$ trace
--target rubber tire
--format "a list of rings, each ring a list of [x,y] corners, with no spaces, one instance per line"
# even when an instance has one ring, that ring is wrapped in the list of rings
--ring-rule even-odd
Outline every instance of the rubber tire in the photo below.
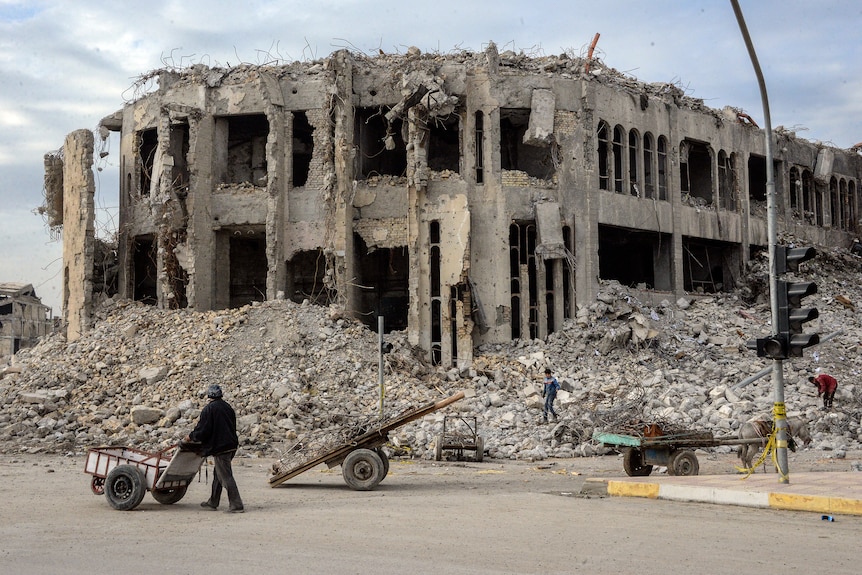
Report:
[[[342,474],[345,481],[351,489],[362,491],[366,491],[374,489],[382,480],[384,476],[384,472],[383,463],[379,455],[375,451],[368,449],[361,448],[353,451],[347,455],[342,463]]]
[[[96,495],[104,495],[105,478],[98,477],[93,475],[91,482],[91,488],[92,492]]]
[[[383,464],[384,476],[383,474],[384,479],[388,474],[389,472],[390,464],[389,459],[384,450],[380,447],[373,450],[380,457]]]
[[[673,453],[668,464],[668,473],[672,475],[681,476],[691,476],[698,475],[699,471],[699,463],[695,453],[690,450],[678,450]]]
[[[444,438],[442,434],[439,434],[436,439],[435,454],[435,461],[442,461],[443,447],[443,442]]]
[[[649,476],[653,469],[653,465],[645,465],[643,461],[643,455],[640,449],[628,447],[624,452],[623,465],[625,471],[628,476]]]
[[[476,441],[475,462],[482,462],[484,455],[484,439],[481,435],[476,437]]]
[[[104,493],[109,503],[114,509],[122,511],[129,511],[137,507],[141,502],[146,492],[146,477],[140,469],[132,465],[125,464],[116,466],[109,472],[104,485]]]
[[[182,499],[188,490],[188,485],[170,489],[152,490],[151,493],[154,499],[160,504],[169,505],[176,503]]]

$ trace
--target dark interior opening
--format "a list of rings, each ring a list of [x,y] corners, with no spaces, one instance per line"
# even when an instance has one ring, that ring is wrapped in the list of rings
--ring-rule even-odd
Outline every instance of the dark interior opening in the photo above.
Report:
[[[133,254],[133,265],[134,269],[133,284],[133,299],[151,305],[157,305],[157,271],[155,243],[151,236],[141,236],[134,239]]]
[[[512,338],[538,338],[538,282],[535,250],[537,239],[536,227],[534,222],[519,222],[510,225],[509,247],[510,253],[511,311]]]
[[[680,169],[681,191],[688,192],[691,198],[696,198],[706,205],[713,205],[713,186],[710,148],[705,144],[691,140],[685,140],[682,145],[688,152],[680,154]]]
[[[287,279],[286,293],[288,298],[297,303],[301,303],[305,300],[318,305],[329,305],[334,299],[337,292],[325,286],[326,266],[326,259],[322,249],[299,252],[286,262]]]
[[[671,248],[672,244],[669,234],[658,234],[608,226],[599,226],[599,275],[602,280],[615,280],[623,285],[634,288],[671,291],[673,283]]]
[[[314,129],[309,122],[305,111],[293,111],[292,166],[292,185],[295,187],[305,186],[307,182],[313,155],[314,144],[313,135]]]
[[[739,270],[739,250],[729,244],[710,241],[683,239],[683,264],[684,288],[687,292],[704,293],[715,293],[729,291],[736,287],[735,270]]]
[[[228,117],[228,148],[226,178],[225,183],[249,183],[258,186],[265,184],[267,172],[266,145],[269,129],[269,124],[265,114],[254,114]]]
[[[500,134],[501,166],[502,170],[517,170],[522,171],[533,177],[544,180],[551,180],[555,173],[555,169],[552,159],[549,145],[528,145],[524,143],[524,137],[529,127],[530,109],[510,108],[500,108]]]
[[[385,111],[377,108],[357,108],[355,115],[355,145],[359,148],[358,161],[358,175],[363,179],[376,175],[401,176],[405,174],[407,164],[406,147],[402,135],[403,122],[397,118],[389,125],[384,116]]]
[[[763,157],[752,155],[748,159],[749,181],[749,197],[751,201],[766,202],[767,198],[766,185],[767,181],[766,170],[766,159]]]
[[[460,174],[460,141],[459,116],[452,114],[445,118],[433,117],[429,119],[429,132],[428,163],[429,169],[436,171],[448,170]]]
[[[484,173],[484,120],[483,112],[477,111],[475,114],[475,161],[476,183],[481,184],[483,183]]]
[[[170,154],[173,161],[173,165],[171,169],[172,185],[172,190],[177,197],[184,200],[188,194],[189,188],[189,166],[188,162],[189,142],[189,124],[186,122],[179,122],[171,125],[170,130]]]
[[[148,129],[140,132],[139,136],[140,186],[139,193],[146,196],[150,194],[150,188],[152,184],[152,178],[156,151],[158,142],[156,129]]]
[[[409,255],[408,248],[404,246],[393,248],[379,248],[370,252],[360,234],[354,234],[354,241],[360,291],[357,304],[361,320],[371,328],[377,330],[377,319],[381,314],[384,318],[384,332],[407,329],[407,317],[409,302],[408,282],[409,278]]]
[[[266,281],[268,266],[266,255],[266,246],[265,233],[255,233],[250,235],[239,235],[230,237],[229,245],[230,279],[229,307],[234,308],[249,304],[254,301],[266,301]]]

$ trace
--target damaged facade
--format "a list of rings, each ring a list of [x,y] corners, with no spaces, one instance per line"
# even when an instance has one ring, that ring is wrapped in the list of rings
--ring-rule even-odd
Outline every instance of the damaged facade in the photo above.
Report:
[[[42,304],[32,285],[14,282],[2,282],[0,286],[0,357],[7,357],[15,354],[20,349],[35,346],[40,338],[53,332],[53,321],[51,317],[51,308]]]
[[[152,72],[160,86],[102,121],[100,129],[120,132],[119,295],[167,308],[222,309],[280,297],[341,305],[374,328],[383,314],[386,330],[402,330],[438,364],[468,366],[475,345],[521,338],[544,338],[596,298],[601,280],[616,280],[639,291],[646,301],[733,289],[753,253],[767,246],[765,145],[763,134],[741,111],[710,109],[672,84],[644,84],[593,62],[567,56],[535,58],[497,51],[493,44],[483,53],[382,55],[371,58],[342,50],[321,61],[280,66],[195,67]],[[857,232],[862,158],[856,153],[807,142],[780,128],[775,130],[775,185],[780,229],[817,244],[848,244]],[[88,218],[64,208],[64,225],[76,229],[68,257],[64,311],[83,327],[89,307],[87,262]],[[64,172],[62,195],[86,213],[88,159],[92,162],[92,138],[77,132],[67,137]]]

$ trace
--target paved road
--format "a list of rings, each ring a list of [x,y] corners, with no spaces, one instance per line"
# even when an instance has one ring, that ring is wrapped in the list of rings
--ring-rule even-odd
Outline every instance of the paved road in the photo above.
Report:
[[[619,460],[614,457],[535,464],[508,462],[462,463],[392,462],[390,476],[373,492],[358,492],[347,489],[338,469],[317,468],[272,489],[267,482],[270,460],[237,459],[237,475],[248,512],[238,515],[203,510],[197,504],[207,496],[208,484],[194,483],[185,499],[173,506],[160,506],[148,495],[135,512],[118,512],[89,491],[89,477],[83,473],[83,457],[0,456],[0,483],[3,492],[0,528],[0,573],[32,574],[153,573],[218,575],[256,573],[456,574],[651,573],[770,574],[857,573],[862,529],[861,517],[841,517],[826,523],[812,513],[625,498],[588,498],[576,495],[587,476],[620,473]]]

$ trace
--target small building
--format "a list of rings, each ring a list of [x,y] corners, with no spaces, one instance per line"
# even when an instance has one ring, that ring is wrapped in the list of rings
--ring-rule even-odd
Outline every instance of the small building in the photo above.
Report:
[[[40,338],[53,332],[53,323],[51,319],[51,308],[42,304],[31,284],[11,282],[1,282],[0,287],[0,357],[13,356],[19,349],[35,346]]]

